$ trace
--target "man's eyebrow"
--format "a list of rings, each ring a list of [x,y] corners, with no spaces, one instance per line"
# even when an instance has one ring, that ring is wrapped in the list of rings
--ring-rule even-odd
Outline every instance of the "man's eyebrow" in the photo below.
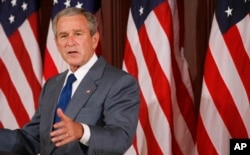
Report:
[[[63,35],[70,34],[68,32],[58,32],[57,35]],[[83,32],[81,30],[81,29],[73,29],[73,33]]]
[[[59,34],[66,34],[68,32],[59,32]]]
[[[56,33],[56,37],[65,37],[69,34],[68,33],[64,32],[58,32],[60,33]]]
[[[81,29],[73,29],[73,32],[81,32]]]

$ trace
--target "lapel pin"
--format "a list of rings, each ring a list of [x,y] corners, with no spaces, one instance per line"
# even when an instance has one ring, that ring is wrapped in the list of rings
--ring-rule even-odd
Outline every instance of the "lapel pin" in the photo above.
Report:
[[[86,92],[88,95],[91,91],[92,90],[86,90]]]

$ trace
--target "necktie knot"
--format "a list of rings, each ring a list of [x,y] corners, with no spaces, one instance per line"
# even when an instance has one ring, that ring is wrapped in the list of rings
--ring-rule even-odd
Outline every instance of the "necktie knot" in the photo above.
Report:
[[[66,85],[70,84],[71,86],[72,84],[76,79],[76,76],[75,78],[74,74],[70,74],[68,77]]]

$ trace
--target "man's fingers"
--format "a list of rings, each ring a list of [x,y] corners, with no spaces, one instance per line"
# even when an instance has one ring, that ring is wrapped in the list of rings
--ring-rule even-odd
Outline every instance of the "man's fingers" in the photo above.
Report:
[[[58,108],[56,112],[57,112],[57,116],[60,118],[60,122],[54,124],[53,126],[56,131],[58,129],[61,128],[68,126],[67,124],[72,121],[71,118],[64,114],[64,113],[61,108]]]
[[[61,108],[59,108],[57,109],[57,113],[58,117],[62,120],[60,121],[67,120],[69,119],[69,117],[67,117],[64,113]]]
[[[51,141],[54,143],[56,143],[54,144],[58,147],[66,144],[70,142],[71,140],[71,138],[69,134],[67,132],[66,134],[62,134],[58,136],[52,137]]]
[[[58,117],[62,120],[59,122],[54,124],[54,129],[51,133],[51,141],[58,147],[66,144],[75,140],[79,140],[82,137],[83,133],[83,128],[81,124],[75,122],[69,117],[63,113],[62,109],[58,108],[57,111],[57,113]]]
[[[64,145],[72,141],[70,137],[71,136],[64,135],[64,138],[61,140],[54,142],[56,147],[59,147]]]

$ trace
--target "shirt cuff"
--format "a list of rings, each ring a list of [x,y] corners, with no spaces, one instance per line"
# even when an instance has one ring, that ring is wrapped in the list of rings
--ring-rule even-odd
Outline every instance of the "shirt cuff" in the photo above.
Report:
[[[88,125],[84,124],[81,123],[82,127],[83,127],[84,131],[83,135],[80,140],[81,143],[87,146],[89,146],[90,133],[90,129]]]

